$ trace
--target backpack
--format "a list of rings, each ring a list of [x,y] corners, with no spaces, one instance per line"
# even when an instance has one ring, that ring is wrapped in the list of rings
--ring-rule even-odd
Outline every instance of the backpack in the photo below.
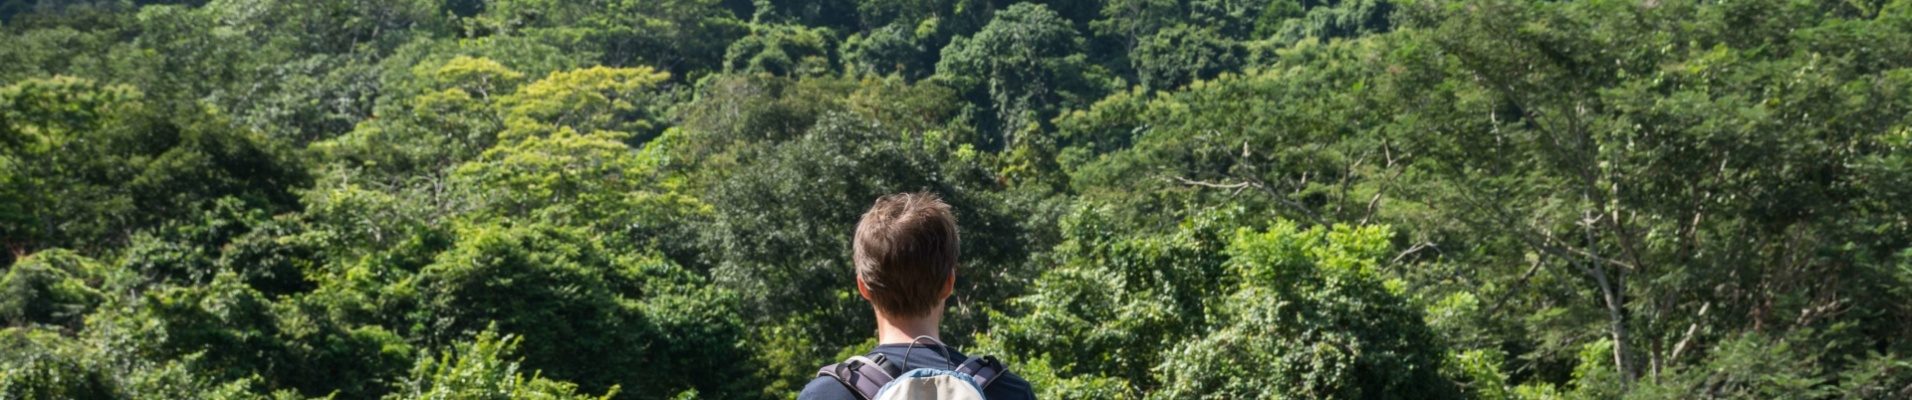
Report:
[[[881,353],[867,356],[854,356],[842,362],[821,368],[817,373],[818,377],[828,376],[845,385],[861,400],[939,399],[946,400],[984,400],[983,390],[1007,369],[1002,363],[992,356],[972,357],[951,369],[920,368],[906,372],[900,371],[907,363],[894,363]]]

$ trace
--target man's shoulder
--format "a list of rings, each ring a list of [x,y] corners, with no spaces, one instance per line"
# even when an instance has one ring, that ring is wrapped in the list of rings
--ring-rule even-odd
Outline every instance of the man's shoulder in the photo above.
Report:
[[[1012,369],[1007,371],[994,382],[990,383],[984,392],[987,397],[992,400],[1010,400],[1035,399],[1032,386],[1024,379],[1014,373]]]

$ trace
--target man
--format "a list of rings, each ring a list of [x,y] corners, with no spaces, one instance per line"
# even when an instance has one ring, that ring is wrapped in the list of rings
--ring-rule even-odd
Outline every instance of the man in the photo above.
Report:
[[[853,259],[857,291],[874,306],[879,343],[866,357],[898,364],[891,372],[926,368],[953,370],[970,358],[955,350],[942,345],[939,330],[946,299],[952,294],[958,265],[959,245],[957,226],[949,205],[931,193],[905,193],[880,197],[858,224],[854,239]],[[988,380],[982,393],[991,400],[1035,399],[1029,382],[1005,370],[1000,375]],[[798,396],[798,400],[859,400],[858,395],[842,381],[829,376],[819,376],[808,383]]]

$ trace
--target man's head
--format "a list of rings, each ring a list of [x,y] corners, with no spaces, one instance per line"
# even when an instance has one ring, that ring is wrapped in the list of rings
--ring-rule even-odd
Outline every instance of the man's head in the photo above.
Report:
[[[939,309],[951,290],[959,255],[959,238],[955,219],[948,205],[935,195],[927,192],[895,194],[879,198],[858,224],[854,241],[854,262],[857,276],[866,295],[881,314],[898,318],[914,318],[927,316]]]

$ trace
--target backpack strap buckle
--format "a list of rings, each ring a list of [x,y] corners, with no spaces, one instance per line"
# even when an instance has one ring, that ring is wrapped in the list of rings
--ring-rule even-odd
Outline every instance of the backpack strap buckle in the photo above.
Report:
[[[972,376],[979,387],[985,388],[1006,370],[1003,364],[993,356],[983,356],[969,358],[955,370]]]
[[[879,360],[875,360],[862,356],[854,356],[842,362],[823,367],[816,373],[818,377],[828,376],[843,384],[861,399],[866,400],[872,399],[884,385],[895,379]]]

